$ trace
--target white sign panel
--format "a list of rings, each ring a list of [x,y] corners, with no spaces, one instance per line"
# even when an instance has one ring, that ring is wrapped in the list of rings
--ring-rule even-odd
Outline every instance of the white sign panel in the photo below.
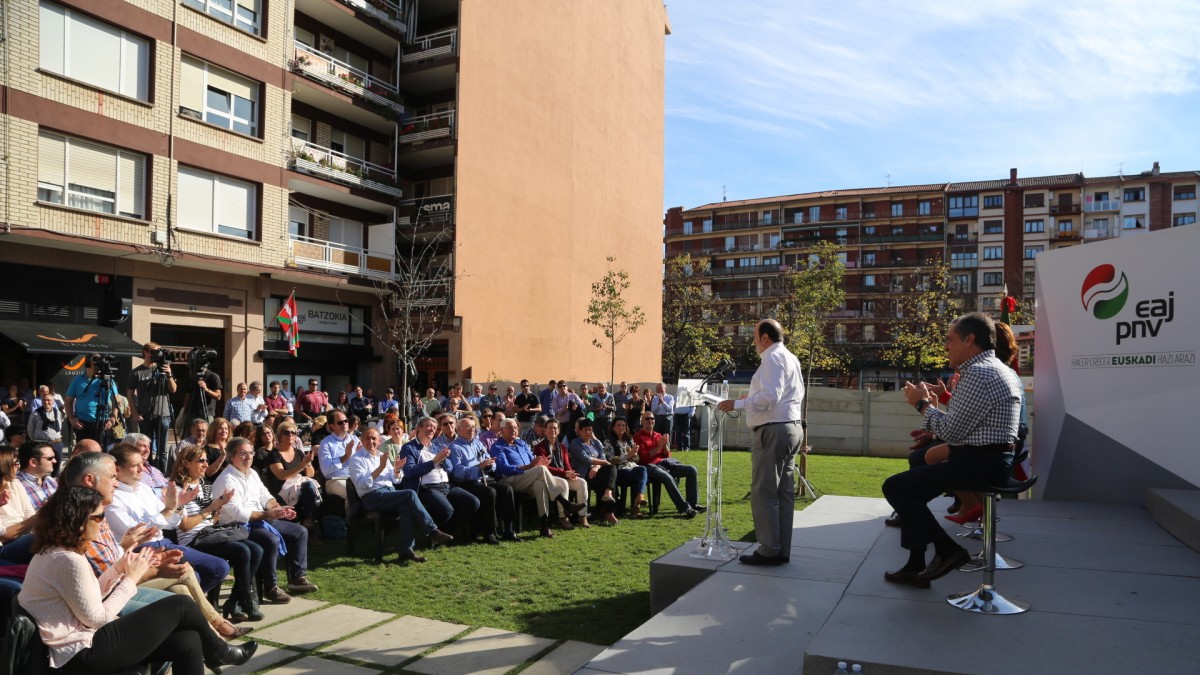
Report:
[[[335,304],[323,303],[308,301],[297,298],[296,301],[302,341],[305,333],[320,333],[346,335],[351,332],[351,313],[350,308]],[[269,304],[267,308],[266,323],[266,328],[278,328],[276,317],[283,300]]]

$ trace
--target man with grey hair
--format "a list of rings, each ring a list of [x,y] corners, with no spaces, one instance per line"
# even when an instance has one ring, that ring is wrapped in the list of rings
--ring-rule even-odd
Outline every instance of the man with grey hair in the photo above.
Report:
[[[490,454],[496,460],[495,471],[500,480],[514,489],[529,494],[535,498],[541,524],[541,536],[549,538],[554,536],[549,525],[549,499],[556,501],[564,515],[573,515],[585,509],[587,504],[574,504],[568,501],[569,486],[566,480],[552,475],[547,468],[550,459],[545,456],[534,456],[528,444],[517,437],[518,423],[516,419],[506,418],[501,422],[500,433],[502,437],[491,446]]]
[[[244,421],[251,421],[256,405],[256,399],[249,397],[248,384],[241,382],[236,385],[236,395],[228,400],[224,409],[224,418],[233,426]]]

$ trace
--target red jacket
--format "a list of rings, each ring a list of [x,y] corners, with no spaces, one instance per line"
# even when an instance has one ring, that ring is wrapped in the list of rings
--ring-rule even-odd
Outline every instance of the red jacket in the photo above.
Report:
[[[547,439],[543,438],[535,444],[532,449],[535,456],[542,456],[550,458],[550,462],[547,468],[553,476],[565,478],[567,473],[573,471],[568,454],[563,448],[561,444],[557,444],[556,452],[550,453]]]
[[[657,446],[664,435],[659,432],[640,430],[634,434],[633,439],[638,451],[639,465],[656,464],[663,459],[670,457],[669,444],[665,445],[660,452]]]

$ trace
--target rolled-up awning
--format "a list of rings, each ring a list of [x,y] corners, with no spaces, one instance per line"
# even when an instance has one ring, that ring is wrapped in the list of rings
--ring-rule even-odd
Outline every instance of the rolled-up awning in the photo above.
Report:
[[[99,353],[117,356],[140,356],[142,352],[141,345],[110,327],[11,321],[0,322],[0,333],[18,343],[29,353],[72,354]]]

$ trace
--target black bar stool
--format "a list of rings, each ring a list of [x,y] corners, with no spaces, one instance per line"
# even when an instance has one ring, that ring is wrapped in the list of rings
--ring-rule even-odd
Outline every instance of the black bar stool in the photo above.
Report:
[[[974,541],[984,541],[983,520],[977,522],[965,523],[961,526],[966,530],[958,533],[954,536]],[[1029,450],[1022,448],[1015,456],[1012,463],[1014,467],[1021,464],[1029,457]],[[1007,542],[1013,539],[1010,535],[998,532],[995,535],[995,542]],[[997,559],[997,569],[1014,569],[1021,566],[1020,564],[1013,567],[1003,567],[1003,559]],[[975,558],[980,559],[983,552]],[[981,519],[987,519],[986,513]],[[994,522],[1000,522],[998,516]],[[976,570],[963,570],[967,572]]]
[[[981,490],[985,496],[983,522],[984,540],[983,560],[986,564],[981,568],[984,573],[982,584],[974,591],[964,594],[955,594],[947,597],[947,602],[957,608],[974,613],[1006,615],[1023,613],[1029,609],[1029,604],[1018,600],[1005,598],[994,589],[994,574],[997,568],[996,561],[996,503],[1000,494],[1016,495],[1029,489],[1037,482],[1037,476],[1032,476],[1023,482],[1009,477],[1004,484],[987,486]]]

